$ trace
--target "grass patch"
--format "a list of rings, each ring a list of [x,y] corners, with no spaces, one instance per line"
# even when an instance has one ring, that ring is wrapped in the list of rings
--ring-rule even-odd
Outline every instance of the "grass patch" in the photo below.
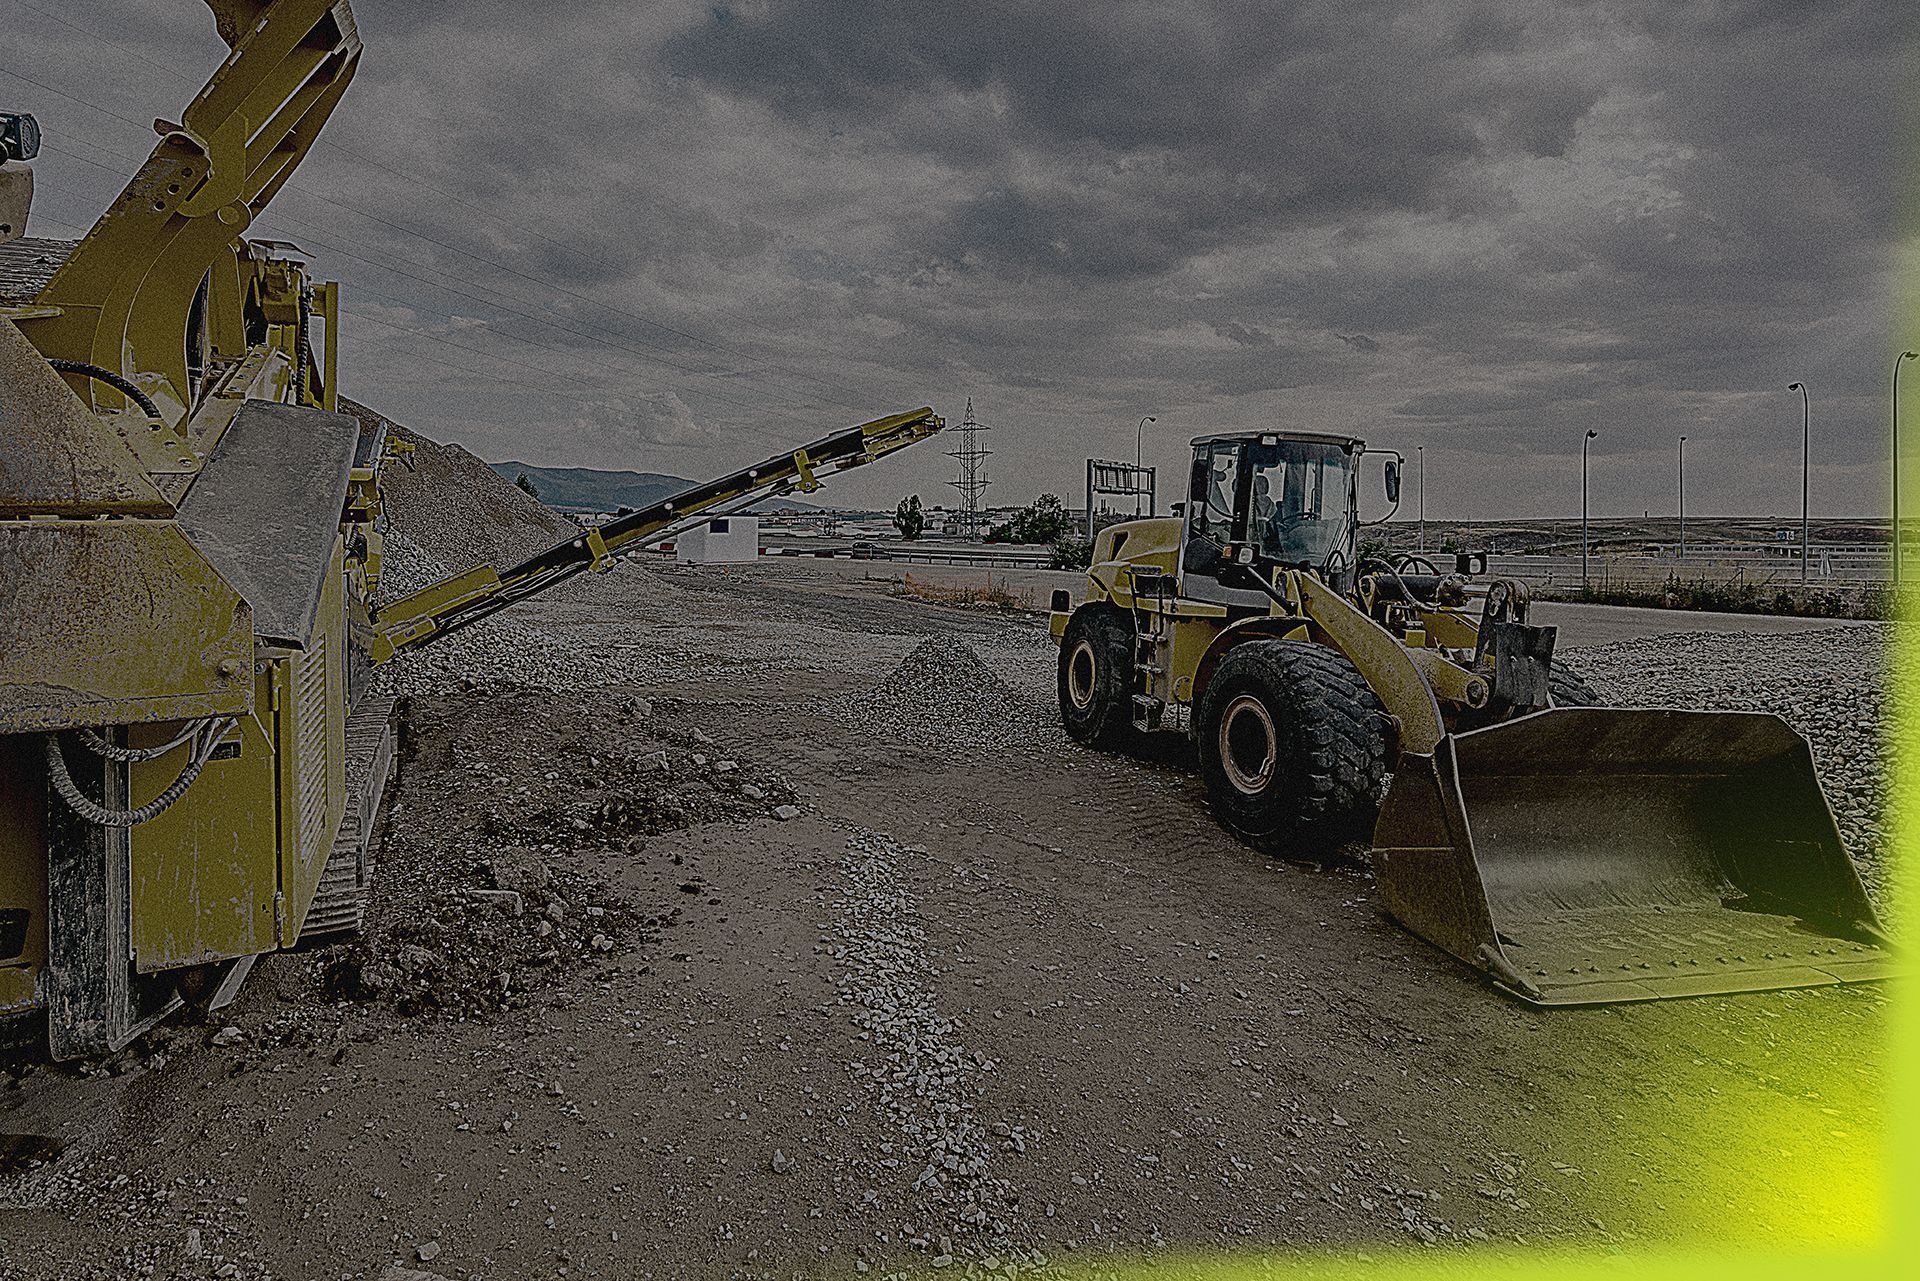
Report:
[[[996,583],[989,574],[983,584],[942,584],[916,578],[909,572],[897,583],[891,594],[910,597],[924,602],[953,607],[992,610],[1009,613],[1033,609],[1031,592],[1010,590],[1004,582]]]

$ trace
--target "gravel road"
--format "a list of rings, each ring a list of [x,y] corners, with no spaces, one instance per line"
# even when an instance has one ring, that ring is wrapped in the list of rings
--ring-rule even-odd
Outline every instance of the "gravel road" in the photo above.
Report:
[[[389,673],[408,700],[401,775],[383,823],[376,916],[361,948],[270,957],[215,1025],[169,1028],[103,1066],[25,1069],[0,1096],[0,1130],[53,1143],[0,1156],[0,1277],[1081,1276],[1144,1251],[1422,1251],[1482,1243],[1589,1247],[1855,1241],[1878,1228],[1886,996],[1871,986],[1549,1012],[1516,1004],[1381,916],[1364,866],[1317,868],[1254,855],[1218,830],[1179,751],[1111,757],[1068,745],[1052,722],[1053,649],[1033,617],[929,606],[799,564],[693,569],[646,564],[573,585]],[[1809,734],[1854,855],[1870,873],[1884,854],[1884,628],[1655,639],[1568,652],[1617,698],[1776,709]]]

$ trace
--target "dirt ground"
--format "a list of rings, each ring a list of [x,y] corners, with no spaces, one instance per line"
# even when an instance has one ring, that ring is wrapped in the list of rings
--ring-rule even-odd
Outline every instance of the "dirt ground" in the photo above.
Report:
[[[0,1095],[0,1134],[43,1136],[0,1152],[0,1277],[343,1277],[836,1277],[1098,1272],[1123,1260],[1323,1247],[1374,1255],[1489,1243],[1591,1246],[1862,1242],[1880,1231],[1887,993],[1870,986],[1544,1012],[1508,999],[1383,916],[1364,867],[1310,867],[1252,853],[1217,828],[1179,752],[1104,757],[1070,745],[1051,724],[1052,650],[1037,619],[930,606],[861,580],[763,565],[747,570],[626,571],[521,611],[579,666],[549,691],[490,676],[408,700],[400,775],[383,820],[376,904],[364,944],[266,958],[235,1005],[206,1025],[164,1029],[106,1066],[24,1069]],[[928,638],[964,642],[1024,708],[982,727],[951,707],[883,707],[889,674]]]

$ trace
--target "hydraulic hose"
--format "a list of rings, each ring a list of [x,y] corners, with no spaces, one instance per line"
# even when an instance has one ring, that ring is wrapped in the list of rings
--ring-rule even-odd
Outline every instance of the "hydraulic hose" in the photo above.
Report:
[[[218,743],[237,721],[236,717],[201,722],[190,734],[194,741],[194,749],[187,765],[172,783],[150,802],[133,810],[114,810],[101,805],[84,795],[72,779],[55,732],[45,735],[44,748],[51,783],[56,794],[82,819],[100,826],[115,827],[132,827],[148,822],[162,814],[184,796],[203,770]]]
[[[1430,609],[1438,608],[1435,602],[1428,600],[1416,594],[1402,576],[1400,570],[1393,564],[1377,557],[1367,557],[1362,560],[1360,569],[1364,570],[1368,565],[1376,565],[1385,570],[1396,582],[1404,594],[1405,599]]]
[[[120,392],[136,403],[149,418],[158,420],[162,416],[155,402],[140,388],[130,380],[119,374],[100,366],[85,362],[60,358],[49,358],[48,364],[58,372],[81,375],[107,384]]]
[[[198,722],[192,723],[176,737],[163,745],[143,749],[118,746],[93,730],[84,728],[73,731],[82,744],[95,754],[105,759],[123,763],[144,762],[158,759],[192,738],[202,729]]]

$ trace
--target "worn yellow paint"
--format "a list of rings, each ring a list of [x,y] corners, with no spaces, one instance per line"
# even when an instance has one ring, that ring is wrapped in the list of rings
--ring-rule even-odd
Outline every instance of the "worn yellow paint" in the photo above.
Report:
[[[380,611],[381,626],[375,635],[371,653],[375,664],[386,661],[397,651],[430,637],[438,628],[437,618],[462,604],[494,594],[502,586],[499,572],[491,565],[479,565],[394,601]]]
[[[1402,751],[1427,752],[1446,734],[1446,727],[1433,691],[1408,651],[1395,636],[1354,607],[1347,599],[1310,574],[1289,571],[1309,619],[1364,675],[1389,714],[1399,721],[1399,743]]]
[[[610,570],[617,553],[650,545],[701,512],[724,512],[758,494],[818,489],[822,477],[864,464],[938,434],[945,421],[926,407],[869,421],[709,482],[585,532],[520,565],[502,570],[478,565],[389,604],[378,611],[371,651],[376,664],[433,639],[490,599],[500,598],[494,608],[558,581],[550,576],[562,569]]]
[[[1337,647],[1365,676],[1398,726],[1402,749],[1428,752],[1447,730],[1437,693],[1454,705],[1475,701],[1485,681],[1431,649],[1416,651],[1314,575],[1296,570],[1277,570],[1272,583],[1281,600],[1271,603],[1269,614],[1230,623],[1225,606],[1182,596],[1177,587],[1163,594],[1147,585],[1176,575],[1182,526],[1178,518],[1155,518],[1110,526],[1096,535],[1086,600],[1108,602],[1129,611],[1152,648],[1146,691],[1169,705],[1197,703],[1219,658],[1237,642],[1258,637],[1311,638]],[[1471,648],[1478,632],[1455,611],[1432,611],[1429,624],[1442,629],[1433,641]],[[1069,613],[1057,610],[1049,620],[1049,631],[1057,643],[1063,639]]]
[[[7,609],[0,611],[0,733],[21,733],[77,725],[99,726],[243,712],[250,704],[251,611],[173,521],[0,521],[0,578],[11,591]]]
[[[231,24],[234,51],[187,108],[180,127],[164,132],[149,157],[35,300],[60,312],[19,322],[41,352],[90,362],[131,377],[158,403],[169,426],[180,425],[193,398],[186,367],[186,329],[193,297],[211,271],[215,309],[223,309],[215,344],[231,357],[247,345],[233,333],[248,295],[277,323],[305,324],[298,301],[300,282],[285,264],[258,260],[240,237],[305,155],[355,72],[361,47],[348,7],[333,0],[279,0],[249,21]],[[89,404],[111,408],[125,403],[120,393],[101,383],[75,388]]]
[[[1407,646],[1407,656],[1441,702],[1479,708],[1486,704],[1491,693],[1485,674],[1477,674],[1444,656],[1438,648]]]
[[[134,450],[111,429],[99,421],[12,321],[0,318],[0,441],[0,517],[39,515],[170,515],[171,507],[150,480]]]
[[[159,817],[131,830],[130,918],[136,968],[145,973],[268,951],[276,945],[273,911],[276,875],[277,816],[270,674],[257,676],[256,713],[245,716],[227,738],[241,748],[238,758],[212,760],[184,799]],[[153,762],[131,767],[131,799],[136,806],[148,803],[176,778],[187,758],[185,746]],[[130,745],[145,746],[169,740],[180,728],[178,721],[130,730]]]
[[[134,746],[162,743],[188,720],[237,714],[238,757],[214,759],[175,807],[131,831],[130,915],[135,966],[148,973],[257,953],[293,941],[344,811],[348,567],[344,542],[337,536],[312,653],[255,648],[251,612],[171,516],[247,399],[335,408],[339,306],[337,287],[310,282],[298,256],[242,237],[311,146],[354,72],[361,44],[344,0],[208,0],[231,53],[31,305],[0,317],[0,413],[9,447],[0,451],[0,578],[9,597],[0,615],[0,879],[0,907],[25,907],[32,926],[20,957],[0,956],[0,1013],[32,1000],[46,959],[46,796],[41,733],[75,726],[124,726]],[[156,422],[104,381],[53,373],[45,358],[84,360],[130,379],[159,405]],[[178,777],[186,748],[128,769],[133,805],[150,801]],[[363,468],[346,525],[369,530],[378,513],[377,476]],[[189,318],[204,280],[206,294],[203,377],[188,374]],[[310,346],[319,378],[303,363]],[[365,556],[377,566],[377,535]]]

